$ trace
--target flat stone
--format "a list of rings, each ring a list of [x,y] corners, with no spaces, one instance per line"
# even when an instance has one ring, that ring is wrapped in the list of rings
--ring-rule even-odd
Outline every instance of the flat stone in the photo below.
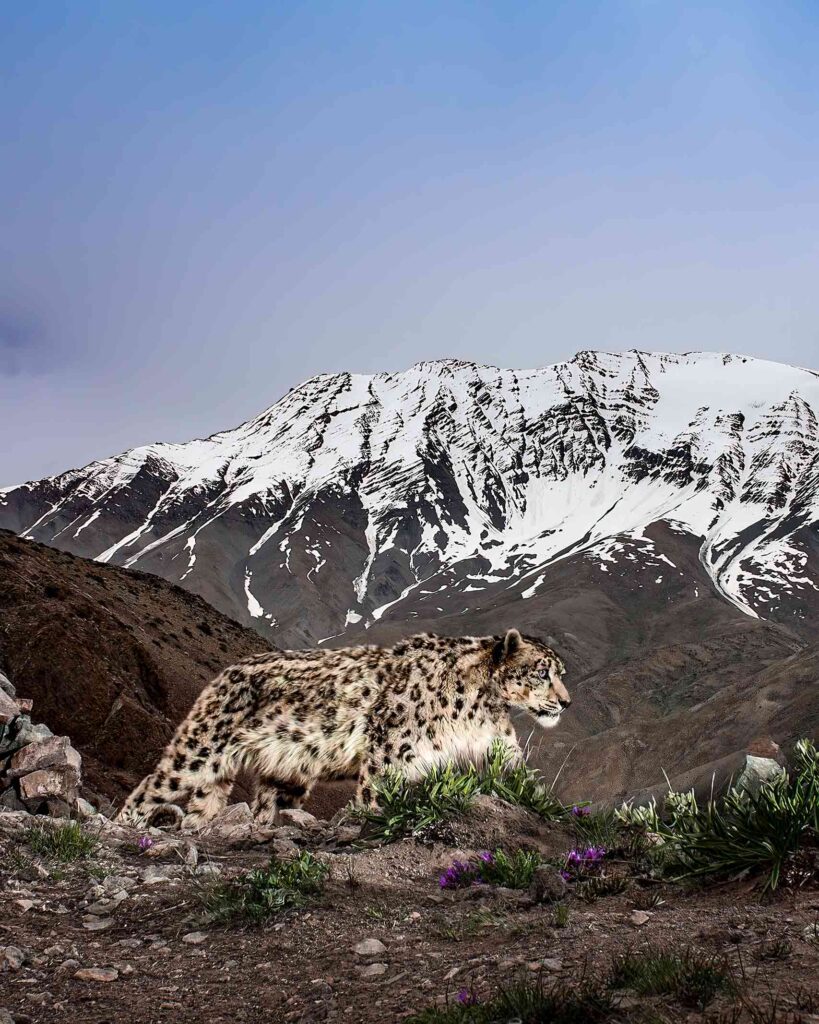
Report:
[[[279,819],[282,824],[295,826],[302,829],[313,829],[319,827],[318,819],[310,813],[300,809],[284,809],[279,812]]]
[[[376,956],[385,952],[387,948],[384,943],[376,938],[370,938],[361,941],[352,948],[356,955],[364,957]]]
[[[14,901],[14,905],[20,913],[26,913],[34,907],[34,902],[29,899],[19,899]]]
[[[388,970],[387,964],[378,962],[363,967],[360,972],[360,976],[365,979],[383,976]]]
[[[79,980],[103,983],[109,983],[115,981],[119,976],[118,970],[113,968],[84,968],[75,972],[74,977]]]
[[[19,782],[20,790],[20,796],[23,802],[36,801],[51,797],[55,797],[65,800],[69,803],[73,803],[77,797],[78,775],[76,769],[70,766],[38,770],[22,777]]]
[[[130,891],[137,887],[138,884],[136,879],[129,876],[121,875],[109,875],[104,878],[101,884],[103,889],[109,893],[116,893],[122,891]]]
[[[97,917],[90,914],[83,922],[83,928],[89,931],[98,931],[107,930],[114,923],[112,918]]]
[[[651,918],[649,914],[644,911],[638,910],[633,910],[630,916],[630,921],[633,926],[637,927],[641,927],[647,924]]]
[[[67,959],[57,966],[56,971],[61,974],[74,972],[80,968],[80,961],[74,958]]]
[[[172,881],[178,876],[180,869],[177,867],[169,865],[149,865],[142,871],[142,876],[144,883],[149,885],[165,883]]]
[[[547,958],[542,961],[543,968],[548,971],[557,973],[563,970],[563,961],[558,958]]]
[[[206,941],[207,937],[206,933],[199,931],[193,931],[182,936],[182,942],[191,945],[197,945]]]

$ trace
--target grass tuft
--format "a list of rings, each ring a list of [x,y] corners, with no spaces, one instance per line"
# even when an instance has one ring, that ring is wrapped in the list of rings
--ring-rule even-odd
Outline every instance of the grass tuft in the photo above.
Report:
[[[561,983],[547,984],[541,982],[511,986],[489,1002],[460,1005],[456,1002],[446,1007],[432,1007],[411,1018],[409,1024],[498,1024],[502,1022],[518,1021],[523,1024],[601,1024],[618,1019],[615,997],[602,986],[581,982],[571,985]]]
[[[266,867],[245,873],[227,882],[220,882],[204,890],[202,900],[212,922],[222,924],[232,922],[260,924],[284,910],[303,906],[309,898],[321,892],[328,867],[308,852],[303,852],[291,860],[282,861],[274,856]]]
[[[409,782],[401,772],[394,768],[389,768],[376,784],[379,809],[362,811],[373,838],[388,842],[408,835],[419,836],[437,824],[464,813],[479,794],[491,795],[529,810],[547,820],[556,820],[565,816],[566,808],[543,782],[539,773],[514,759],[508,748],[501,741],[493,743],[481,767],[470,765],[462,767],[451,764],[431,767],[418,782]]]
[[[35,853],[50,859],[65,863],[87,858],[93,853],[98,844],[97,838],[85,832],[79,822],[70,822],[66,824],[55,826],[37,825],[27,829],[23,835],[27,844]]]
[[[614,958],[608,981],[610,989],[629,989],[640,995],[671,995],[685,1006],[703,1011],[720,992],[732,991],[733,984],[729,967],[723,958],[688,950],[681,954],[665,950],[658,951],[626,952]]]

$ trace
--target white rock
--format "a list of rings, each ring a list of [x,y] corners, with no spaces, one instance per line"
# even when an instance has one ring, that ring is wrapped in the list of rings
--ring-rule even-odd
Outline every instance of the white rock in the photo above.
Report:
[[[376,938],[371,938],[360,941],[353,949],[354,953],[359,956],[366,957],[375,956],[386,952],[387,947],[381,941]]]
[[[200,944],[206,941],[207,937],[206,933],[199,931],[195,931],[184,934],[182,938],[182,942],[187,944],[196,945]]]
[[[372,978],[382,976],[387,972],[387,964],[378,962],[363,967],[360,972],[360,976],[363,978]]]

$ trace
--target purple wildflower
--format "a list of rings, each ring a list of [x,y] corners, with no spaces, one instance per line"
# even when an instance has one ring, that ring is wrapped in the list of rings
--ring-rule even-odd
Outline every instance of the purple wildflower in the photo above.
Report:
[[[138,846],[141,851],[145,851],[151,848],[154,844],[154,840],[149,836],[142,836],[138,841]]]
[[[576,805],[572,807],[571,813],[573,816],[578,818],[587,816],[591,813],[590,808],[586,807],[581,807]]]
[[[473,865],[466,862],[455,860],[452,864],[439,878],[439,884],[441,888],[452,889],[472,884],[476,879],[476,871]]]
[[[479,858],[482,863],[487,864],[492,864],[494,860],[493,854],[489,851],[484,851],[479,854]]]
[[[473,1006],[477,1004],[478,1000],[474,993],[465,987],[460,989],[457,995],[457,1002],[463,1006]]]

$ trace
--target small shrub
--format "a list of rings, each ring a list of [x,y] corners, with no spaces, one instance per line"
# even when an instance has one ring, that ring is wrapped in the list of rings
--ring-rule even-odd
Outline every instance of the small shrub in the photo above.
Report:
[[[36,825],[24,831],[24,839],[34,852],[50,859],[65,863],[89,857],[97,847],[98,841],[96,837],[84,832],[79,822],[70,822],[63,825],[54,826]]]
[[[270,917],[287,909],[303,906],[309,897],[316,895],[322,890],[328,867],[307,851],[290,860],[282,861],[274,856],[266,867],[246,873],[228,882],[218,883],[204,892],[203,901],[211,920],[218,924],[240,920],[254,924],[261,924]]]
[[[639,809],[625,805],[616,813],[621,822],[656,834],[660,842],[658,850],[666,869],[682,877],[728,876],[743,873],[764,874],[764,890],[776,890],[801,847],[815,845],[819,837],[819,755],[813,743],[803,739],[797,743],[792,771],[762,785],[755,795],[732,788],[724,797],[700,806],[693,791],[683,794],[670,792],[667,796],[662,818],[654,804]],[[797,872],[801,884],[806,880],[803,872]]]

